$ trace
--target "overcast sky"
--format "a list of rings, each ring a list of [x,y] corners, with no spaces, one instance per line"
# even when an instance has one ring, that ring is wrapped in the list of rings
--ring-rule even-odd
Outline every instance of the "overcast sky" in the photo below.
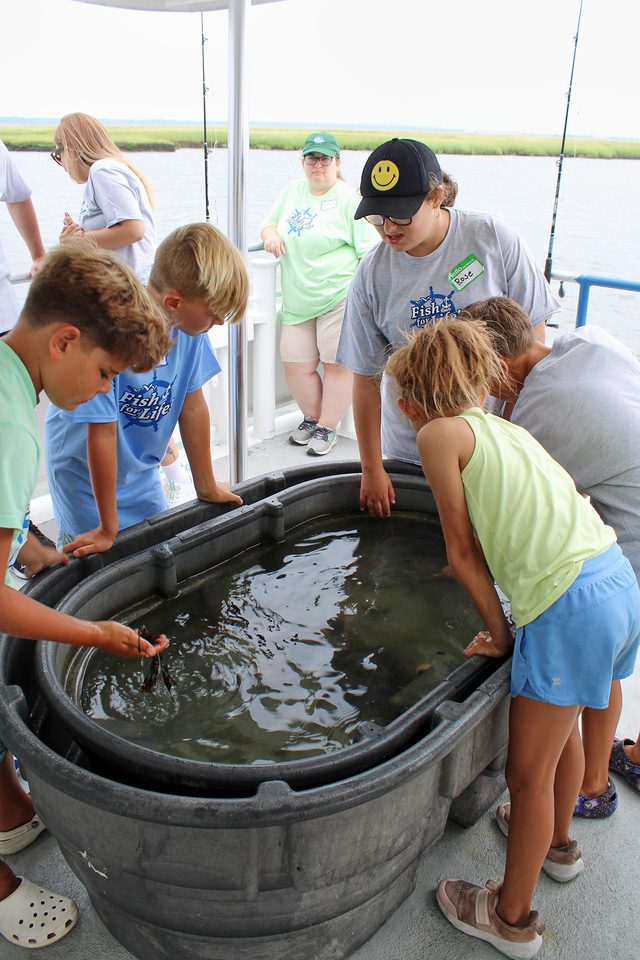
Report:
[[[563,126],[579,0],[378,0],[285,0],[252,8],[248,27],[249,116],[252,121],[295,122],[314,127],[334,124],[559,134]],[[201,113],[200,14],[153,13],[104,8],[68,0],[3,0],[1,7],[0,116],[55,117],[77,109],[105,118],[200,120]],[[640,138],[638,117],[640,9],[639,0],[584,0],[569,130],[576,135]],[[208,114],[212,120],[227,117],[227,12],[205,13]]]

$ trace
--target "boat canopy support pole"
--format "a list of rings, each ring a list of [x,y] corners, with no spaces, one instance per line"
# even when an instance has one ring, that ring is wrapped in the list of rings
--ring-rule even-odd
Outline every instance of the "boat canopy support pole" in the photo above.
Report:
[[[205,220],[208,224],[210,220],[209,193],[208,162],[208,138],[207,125],[206,96],[209,88],[206,86],[205,63],[205,44],[207,39],[204,34],[204,24],[203,13],[200,11],[201,47],[202,91],[203,107],[203,148],[204,170],[205,215]]]
[[[229,108],[228,131],[228,188],[229,238],[247,259],[247,226],[246,177],[249,143],[246,85],[246,46],[245,33],[249,18],[250,0],[229,0]],[[229,325],[229,458],[230,481],[233,486],[245,479],[247,467],[247,344],[246,317],[237,324]]]

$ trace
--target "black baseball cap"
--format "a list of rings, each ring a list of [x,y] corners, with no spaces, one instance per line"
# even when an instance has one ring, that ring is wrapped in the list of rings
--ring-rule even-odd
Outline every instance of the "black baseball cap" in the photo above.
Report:
[[[426,144],[416,140],[395,138],[377,147],[368,158],[362,173],[360,188],[362,199],[355,213],[355,220],[373,214],[400,218],[413,216],[418,210],[425,198],[433,188],[433,178],[442,183],[442,172],[436,156]]]

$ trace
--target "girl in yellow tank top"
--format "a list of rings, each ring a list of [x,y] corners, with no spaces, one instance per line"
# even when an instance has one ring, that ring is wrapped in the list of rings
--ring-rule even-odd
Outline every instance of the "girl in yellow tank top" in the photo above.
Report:
[[[487,628],[475,637],[464,654],[502,657],[513,650],[507,779],[512,801],[497,808],[498,825],[508,837],[505,874],[501,885],[490,880],[484,888],[461,880],[443,880],[438,887],[438,902],[448,920],[463,932],[486,941],[510,957],[535,957],[542,944],[542,925],[530,904],[541,868],[559,882],[570,880],[584,869],[581,853],[569,836],[569,826],[582,780],[584,761],[577,723],[582,706],[604,709],[608,704],[612,681],[631,675],[640,638],[640,593],[633,571],[617,545],[615,534],[578,493],[570,477],[525,430],[484,412],[484,400],[505,381],[502,367],[481,324],[453,318],[423,329],[390,357],[386,371],[398,384],[400,409],[414,426],[424,472],[435,498],[446,543],[449,565],[473,600]],[[494,585],[494,578],[510,599],[516,628],[515,645]]]

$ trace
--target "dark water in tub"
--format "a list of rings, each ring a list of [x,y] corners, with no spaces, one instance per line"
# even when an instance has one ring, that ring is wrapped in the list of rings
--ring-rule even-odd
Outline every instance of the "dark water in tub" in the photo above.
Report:
[[[91,718],[119,735],[174,756],[220,762],[283,761],[329,753],[358,740],[357,726],[366,720],[385,725],[436,686],[463,659],[462,650],[482,624],[461,586],[440,572],[447,559],[439,526],[427,518],[398,514],[387,521],[360,516],[306,525],[281,543],[259,546],[213,570],[207,580],[140,619],[149,630],[166,633],[172,641],[164,659],[177,683],[170,696],[160,680],[154,692],[140,693],[144,670],[139,661],[119,661],[98,652],[90,658],[82,690],[82,707]]]

